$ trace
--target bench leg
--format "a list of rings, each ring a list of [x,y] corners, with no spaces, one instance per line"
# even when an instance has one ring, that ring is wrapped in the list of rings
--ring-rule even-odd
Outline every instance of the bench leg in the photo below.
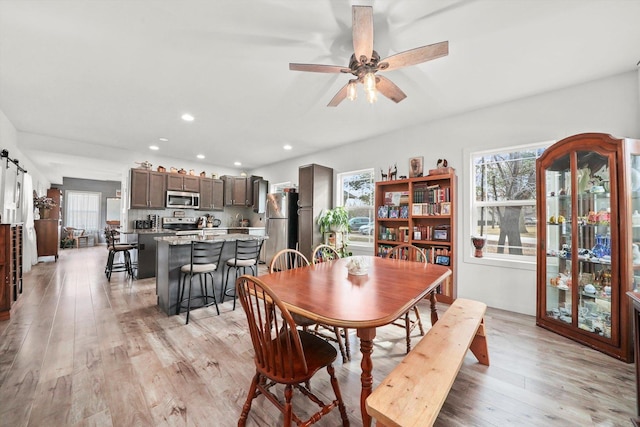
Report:
[[[469,348],[477,359],[479,363],[488,366],[490,365],[489,360],[488,348],[486,338],[484,323],[484,319],[482,319],[475,336]]]

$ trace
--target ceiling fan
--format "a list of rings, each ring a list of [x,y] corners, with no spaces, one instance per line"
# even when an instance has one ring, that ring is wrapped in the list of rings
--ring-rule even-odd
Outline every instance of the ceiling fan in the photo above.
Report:
[[[371,6],[352,6],[352,28],[354,52],[351,56],[348,68],[332,65],[289,63],[289,70],[325,73],[352,73],[356,78],[351,80],[337,92],[327,106],[334,107],[338,105],[346,98],[352,100],[356,98],[356,83],[363,83],[368,101],[372,103],[376,101],[377,92],[397,103],[406,98],[406,94],[390,80],[380,75],[375,75],[379,71],[389,71],[439,58],[448,55],[448,41],[420,47],[392,55],[382,60],[378,54],[373,48],[373,14]]]

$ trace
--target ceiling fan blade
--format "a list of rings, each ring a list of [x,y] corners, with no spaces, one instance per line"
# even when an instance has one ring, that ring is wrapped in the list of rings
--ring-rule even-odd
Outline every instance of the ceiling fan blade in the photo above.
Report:
[[[290,63],[289,68],[290,70],[299,71],[313,72],[326,73],[339,73],[344,72],[349,73],[350,71],[349,69],[341,66],[331,65],[308,64]]]
[[[335,95],[327,106],[331,107],[335,107],[339,105],[347,96],[347,92],[348,84],[350,83],[348,83],[342,87]]]
[[[359,62],[361,56],[365,56],[367,60],[371,59],[373,50],[373,14],[371,6],[353,6],[353,20],[352,25],[354,52],[356,58]]]
[[[377,82],[376,89],[386,97],[397,103],[401,101],[406,98],[406,94],[396,85],[391,81],[383,76],[377,75],[376,78],[380,80]]]
[[[380,61],[380,70],[387,71],[397,69],[408,66],[417,64],[442,57],[448,55],[448,41],[438,43],[416,48],[393,55]],[[382,66],[383,63],[388,63],[387,67]]]

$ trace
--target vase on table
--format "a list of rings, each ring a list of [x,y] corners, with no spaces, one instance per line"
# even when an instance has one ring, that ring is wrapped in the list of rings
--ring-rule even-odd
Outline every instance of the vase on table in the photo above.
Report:
[[[40,215],[40,219],[49,219],[50,217],[50,209],[42,208],[39,209]]]
[[[483,255],[483,249],[486,243],[487,238],[484,236],[473,236],[471,237],[472,245],[473,243],[475,249],[475,253],[474,256],[479,258],[484,256]]]

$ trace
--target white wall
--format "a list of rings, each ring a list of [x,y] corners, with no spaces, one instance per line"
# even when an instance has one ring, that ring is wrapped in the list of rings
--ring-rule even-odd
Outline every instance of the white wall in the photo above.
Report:
[[[371,167],[376,169],[376,179],[380,179],[379,171],[397,162],[399,175],[407,175],[409,157],[424,156],[425,170],[435,167],[437,159],[445,157],[458,173],[457,269],[458,296],[480,300],[493,307],[534,315],[536,301],[535,270],[498,267],[466,262],[463,255],[471,250],[470,238],[463,233],[469,205],[464,195],[464,188],[469,186],[464,150],[497,148],[559,139],[582,132],[598,132],[609,133],[615,136],[640,138],[639,74],[635,71],[487,108],[402,130],[392,135],[382,135],[373,139],[356,143],[349,146],[291,160],[252,171],[271,182],[298,181],[298,166],[310,163],[317,163],[333,168],[336,173]]]
[[[46,189],[50,188],[50,182],[37,170],[32,162],[20,151],[18,141],[18,132],[3,112],[0,109],[0,149],[4,149],[8,150],[10,158],[19,160],[19,163],[22,168],[27,170],[32,177],[33,183],[33,189],[40,195],[46,194]],[[2,212],[12,209],[8,200],[6,207],[4,197],[3,197],[7,190],[5,185],[6,173],[10,173],[15,174],[16,168],[12,164],[8,170],[4,159],[2,162],[2,172],[0,175],[0,188],[2,188],[0,204],[2,205]],[[25,197],[31,198],[32,194]],[[1,219],[5,222],[5,216]],[[13,218],[18,220],[21,218]]]

